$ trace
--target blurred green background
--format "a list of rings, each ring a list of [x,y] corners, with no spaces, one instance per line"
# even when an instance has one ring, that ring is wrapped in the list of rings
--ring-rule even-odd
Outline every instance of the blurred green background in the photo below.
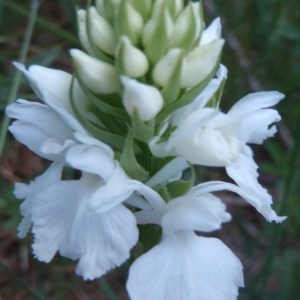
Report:
[[[239,257],[244,265],[246,288],[241,290],[239,299],[259,299],[266,300],[299,299],[300,291],[300,114],[300,0],[284,0],[205,0],[203,3],[207,24],[217,16],[221,17],[223,28],[223,35],[226,41],[222,62],[229,68],[229,76],[224,92],[222,107],[225,111],[236,101],[246,94],[254,91],[267,90],[278,90],[285,94],[287,98],[278,105],[283,120],[278,127],[280,132],[261,147],[254,148],[256,159],[260,166],[260,180],[274,196],[275,208],[279,215],[288,215],[288,220],[282,224],[268,224],[247,205],[237,205],[228,200],[229,210],[234,212],[234,220],[215,235],[221,238]],[[17,97],[28,99],[35,99],[25,80],[21,79],[20,89],[16,89],[15,83],[18,78],[11,62],[18,61],[30,14],[31,0],[0,0],[0,81],[1,139],[5,141],[0,163],[0,299],[126,299],[125,285],[127,265],[94,282],[85,282],[74,274],[74,264],[61,258],[57,258],[49,265],[37,262],[32,256],[30,246],[30,238],[21,241],[16,238],[17,227],[20,220],[18,201],[13,196],[13,181],[27,181],[43,170],[47,163],[36,156],[12,139],[9,134],[5,140],[6,126],[3,120],[5,105]],[[70,71],[71,67],[68,48],[79,47],[76,35],[75,5],[84,5],[85,1],[67,0],[43,0],[40,6],[28,52],[26,56],[26,65],[34,63]]]

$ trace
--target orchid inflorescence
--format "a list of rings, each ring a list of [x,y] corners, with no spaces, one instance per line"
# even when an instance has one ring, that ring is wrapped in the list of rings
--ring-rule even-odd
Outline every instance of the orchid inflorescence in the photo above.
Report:
[[[276,91],[251,93],[235,103],[227,113],[221,111],[220,102],[227,75],[227,68],[219,62],[224,41],[221,36],[221,25],[219,17],[205,28],[201,3],[178,0],[97,0],[95,4],[77,11],[79,39],[84,50],[70,49],[75,74],[34,65],[27,68],[15,62],[16,67],[24,73],[41,103],[20,99],[7,107],[6,114],[15,120],[9,128],[17,140],[51,163],[46,171],[28,184],[16,183],[14,193],[17,199],[25,199],[21,205],[22,220],[19,226],[19,237],[23,239],[31,229],[34,237],[33,252],[39,261],[50,262],[57,252],[62,256],[78,261],[76,272],[86,280],[93,280],[126,262],[136,244],[140,255],[129,268],[127,291],[132,300],[155,300],[237,299],[239,287],[244,287],[241,262],[223,242],[216,238],[200,237],[201,232],[212,232],[221,228],[222,223],[230,221],[231,217],[222,201],[211,193],[224,190],[236,193],[257,209],[267,221],[281,222],[286,218],[277,216],[273,209],[271,196],[259,183],[257,169],[249,143],[260,144],[277,131],[273,123],[281,120],[278,112],[271,108],[284,97]],[[215,181],[196,183],[195,166],[223,167],[234,183]],[[80,179],[62,179],[65,167],[80,171]]]

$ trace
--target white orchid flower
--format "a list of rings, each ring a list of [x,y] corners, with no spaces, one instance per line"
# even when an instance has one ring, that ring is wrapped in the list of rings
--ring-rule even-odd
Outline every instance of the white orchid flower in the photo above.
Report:
[[[255,195],[260,202],[254,205],[257,210],[269,221],[281,222],[285,218],[277,216],[270,208],[272,203],[272,199],[268,192],[258,182],[257,166],[253,158],[252,150],[247,143],[255,143],[260,144],[267,138],[273,136],[276,131],[275,126],[270,125],[280,120],[280,116],[276,110],[269,108],[279,102],[284,96],[278,92],[261,92],[250,94],[240,100],[226,113],[221,112],[218,107],[206,107],[208,102],[222,83],[222,78],[226,78],[226,71],[223,66],[219,71],[218,77],[214,79],[200,94],[191,104],[177,111],[167,122],[176,128],[171,134],[167,141],[160,143],[161,135],[162,137],[166,126],[159,135],[149,143],[153,153],[158,156],[181,156],[192,164],[216,167],[225,167],[228,175],[242,188],[248,193]]]
[[[15,194],[17,198],[26,198],[21,207],[21,212],[24,217],[19,227],[19,236],[24,238],[32,225],[32,231],[34,236],[33,251],[36,257],[42,261],[49,262],[57,252],[66,257],[75,260],[79,260],[76,272],[87,280],[92,280],[101,276],[111,269],[121,264],[129,258],[131,248],[136,244],[138,237],[138,230],[136,224],[136,219],[130,210],[123,205],[124,201],[128,200],[135,190],[143,197],[139,199],[141,206],[148,198],[152,208],[156,207],[157,211],[164,209],[164,203],[156,196],[152,197],[153,191],[139,182],[129,179],[119,165],[104,150],[99,147],[96,140],[95,145],[89,144],[76,144],[66,151],[66,164],[83,172],[79,180],[61,180],[62,164],[53,163],[46,172],[28,185],[19,183],[15,186]]]
[[[194,187],[184,196],[168,201],[164,214],[158,213],[153,210],[142,210],[136,214],[138,222],[142,224],[151,223],[159,224],[163,231],[162,239],[160,243],[136,260],[131,266],[127,283],[127,289],[131,300],[141,299],[176,300],[195,299],[201,299],[232,300],[237,298],[238,288],[244,286],[243,280],[242,265],[236,256],[219,240],[215,238],[206,238],[195,235],[194,231],[210,232],[219,229],[222,223],[230,221],[231,217],[226,211],[226,206],[210,192],[226,189],[237,193],[250,202],[255,200],[251,194],[247,194],[236,185],[223,182],[208,182]]]
[[[154,191],[137,181],[131,180],[113,158],[114,154],[111,148],[102,142],[89,136],[74,117],[68,101],[71,76],[66,73],[36,66],[26,70],[21,66],[36,93],[40,96],[45,104],[19,100],[7,108],[6,113],[12,118],[16,119],[9,128],[16,138],[34,152],[53,162],[47,170],[28,185],[21,183],[16,183],[15,190],[15,196],[20,199],[25,199],[21,205],[21,212],[23,219],[19,226],[19,237],[25,237],[31,226],[34,237],[33,250],[37,258],[42,261],[49,262],[57,252],[66,257],[78,260],[77,273],[90,280],[101,276],[112,268],[121,265],[129,256],[130,250],[138,240],[138,230],[136,224],[136,219],[130,210],[122,204],[126,201],[130,202],[131,195],[136,191],[141,195],[135,203],[143,207],[149,206],[147,198],[152,203],[150,207],[156,207],[158,211],[164,209],[164,202],[155,195],[153,196]],[[72,167],[83,172],[81,178],[77,180],[61,180],[62,172],[64,166]]]

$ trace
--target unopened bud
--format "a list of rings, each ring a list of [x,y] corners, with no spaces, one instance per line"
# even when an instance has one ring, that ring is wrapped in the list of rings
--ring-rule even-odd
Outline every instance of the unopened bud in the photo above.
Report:
[[[90,7],[89,12],[89,20],[90,24],[89,31],[90,29],[91,42],[93,42],[99,49],[108,54],[114,54],[116,41],[115,40],[114,31],[112,27],[102,16],[98,14],[97,10],[94,7]]]
[[[195,86],[204,80],[216,69],[219,62],[222,48],[224,43],[224,39],[218,39],[210,43],[196,48],[191,52],[187,55],[183,61],[183,66],[181,80],[181,88],[190,88]]]
[[[152,4],[152,0],[142,0],[144,1],[138,0],[131,0],[132,5],[141,15],[144,19],[145,20],[147,20],[151,11]]]
[[[172,19],[170,15],[163,2],[159,1],[160,2],[155,3],[156,5],[153,10],[153,14],[149,20],[145,25],[142,39],[143,44],[145,48],[145,52],[152,64],[153,63],[157,62],[166,52],[168,48],[170,38],[173,32],[173,24]]]
[[[79,39],[82,45],[88,53],[93,54],[92,46],[90,44],[87,33],[86,24],[86,12],[84,9],[81,9],[77,10],[77,15],[78,31]]]
[[[168,4],[168,7],[171,15],[174,19],[183,9],[184,5],[183,0],[167,0]]]
[[[131,117],[136,112],[141,121],[148,121],[152,119],[159,113],[163,106],[164,101],[162,96],[158,89],[152,86],[141,83],[136,80],[130,78],[125,76],[121,76],[121,80],[124,87],[124,92],[122,100],[123,100],[123,104],[127,112]]]
[[[190,2],[177,18],[174,26],[174,30],[172,38],[170,43],[171,47],[178,47],[183,48],[188,51],[195,45],[195,41],[199,38],[202,30],[202,20],[200,19],[199,6],[199,2],[195,3]]]
[[[179,60],[182,60],[182,51],[179,49],[175,49],[168,50],[168,53],[154,66],[152,77],[155,83],[159,86],[165,87],[168,83],[170,79],[174,72],[174,70],[179,62]]]
[[[142,17],[134,8],[128,1],[122,0],[118,8],[117,16],[115,20],[115,26],[118,37],[120,37],[124,35],[128,37],[131,41],[133,44],[137,44],[138,40],[140,37],[142,33],[143,29],[143,19]]]
[[[85,85],[92,91],[96,93],[100,93],[105,94],[113,93],[119,91],[120,86],[118,78],[118,74],[116,69],[114,66],[92,57],[81,51],[76,49],[71,49],[70,51],[73,61],[76,72],[78,77],[81,82]]]
[[[124,74],[130,77],[137,78],[142,76],[148,71],[149,65],[147,58],[143,52],[131,44],[129,39],[124,35],[121,39],[118,49],[116,57],[117,57],[117,65],[121,74]]]

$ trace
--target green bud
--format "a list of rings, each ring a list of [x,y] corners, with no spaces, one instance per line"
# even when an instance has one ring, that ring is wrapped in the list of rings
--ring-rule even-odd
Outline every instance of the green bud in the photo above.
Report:
[[[136,11],[132,5],[125,0],[121,0],[121,2],[118,8],[118,10],[115,21],[115,27],[117,35],[119,38],[124,35],[128,37],[134,45],[137,44],[143,30],[143,19],[141,15]]]
[[[195,3],[189,3],[181,13],[176,20],[174,26],[174,32],[170,44],[171,47],[178,47],[183,48],[188,51],[192,48],[195,44],[196,39],[200,36],[200,17],[198,12],[199,8],[199,2]]]
[[[141,14],[145,21],[146,20],[147,20],[150,14],[152,5],[152,0],[131,0],[132,6]]]
[[[184,1],[182,0],[167,0],[167,3],[171,16],[174,18],[181,12],[184,6]]]
[[[152,15],[148,22],[145,24],[142,40],[146,53],[151,63],[157,62],[166,52],[168,48],[170,38],[173,32],[173,24],[172,19],[169,12],[166,7],[164,1],[157,0],[154,6]]]
[[[95,2],[95,6],[97,10],[97,11],[101,16],[105,16],[105,13],[104,0],[96,0]]]
[[[75,49],[70,50],[75,70],[80,82],[87,86],[90,90],[96,93],[105,94],[113,93],[118,92],[120,88],[120,84],[118,78],[118,74],[116,68],[112,65],[104,62],[98,59],[94,58],[79,50]]]
[[[113,55],[115,51],[115,46],[116,42],[113,27],[107,22],[105,18],[98,14],[97,10],[93,7],[90,7],[89,12],[89,18],[90,26],[89,26],[91,42],[95,44],[99,49],[108,54]]]
[[[116,56],[117,60],[117,65],[120,73],[126,75],[130,77],[137,78],[142,76],[148,71],[149,65],[147,58],[143,52],[139,49],[133,46],[127,36],[123,36],[120,41],[117,52]]]
[[[155,117],[159,113],[163,106],[164,101],[162,96],[158,89],[150,85],[147,85],[125,76],[121,76],[121,80],[124,87],[124,91],[122,99],[124,107],[130,116],[133,116],[136,112],[141,121],[149,121]]]
[[[155,83],[159,86],[165,87],[169,82],[179,61],[182,60],[182,51],[179,49],[174,49],[176,48],[169,50],[167,54],[156,64],[153,70],[152,77]]]
[[[90,44],[87,33],[86,24],[86,12],[84,9],[80,9],[78,10],[77,11],[77,17],[78,31],[79,39],[81,43],[84,48],[88,53],[92,54],[95,52],[92,50],[92,46]]]
[[[203,81],[217,66],[219,63],[222,48],[224,44],[224,39],[216,39],[209,43],[196,48],[185,57],[183,61],[183,66],[181,78],[181,88],[191,88]]]
[[[117,9],[120,3],[120,0],[100,0],[98,6],[96,2],[97,7],[99,7],[100,13],[103,16],[107,19],[107,21],[113,24],[115,17]]]

